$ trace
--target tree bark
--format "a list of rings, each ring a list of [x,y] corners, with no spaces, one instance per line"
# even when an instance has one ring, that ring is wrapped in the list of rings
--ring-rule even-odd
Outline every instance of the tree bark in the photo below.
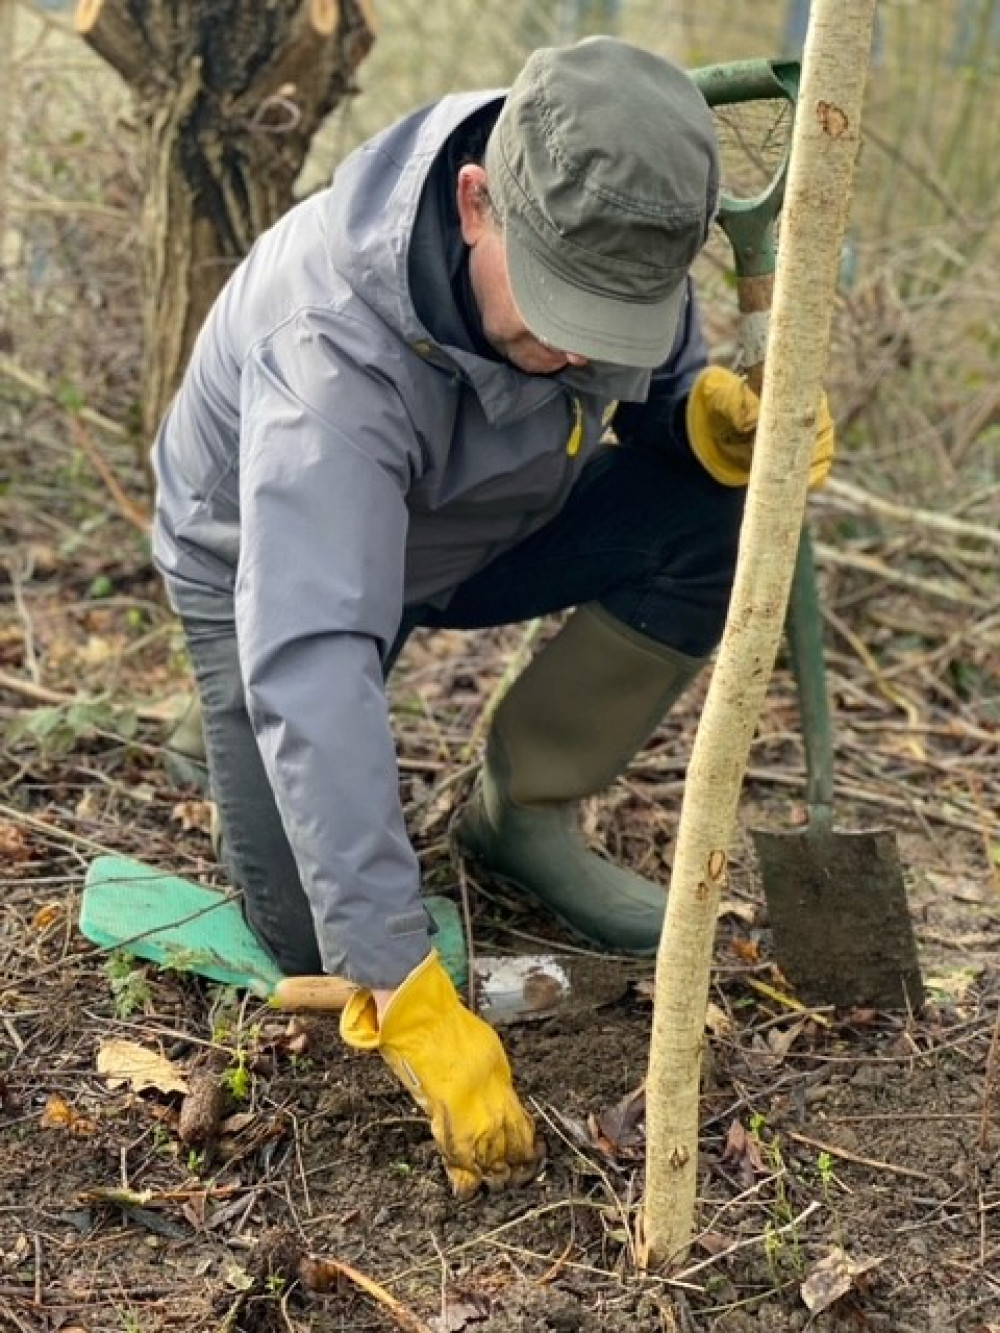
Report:
[[[693,1236],[697,1179],[700,1070],[718,905],[728,874],[727,859],[747,757],[780,640],[802,522],[819,400],[825,368],[836,279],[857,153],[875,0],[814,0],[789,166],[761,410],[733,594],[720,651],[694,745],[686,786],[657,972],[647,1094],[647,1182],[639,1256],[647,1267],[682,1261]]]
[[[294,186],[315,131],[342,98],[355,92],[354,74],[375,40],[375,19],[371,0],[195,0],[179,5],[166,0],[78,0],[74,21],[77,32],[123,77],[133,94],[141,138],[141,159],[145,173],[141,246],[144,297],[143,432],[146,446],[179,384],[197,333],[214,299],[255,238],[292,205]]]

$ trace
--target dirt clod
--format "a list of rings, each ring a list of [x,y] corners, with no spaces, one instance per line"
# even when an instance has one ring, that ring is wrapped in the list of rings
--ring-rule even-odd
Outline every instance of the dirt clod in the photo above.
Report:
[[[226,1097],[225,1090],[218,1073],[211,1069],[198,1071],[190,1077],[189,1090],[182,1103],[178,1123],[178,1136],[184,1144],[200,1148],[213,1144],[217,1139],[224,1113]]]

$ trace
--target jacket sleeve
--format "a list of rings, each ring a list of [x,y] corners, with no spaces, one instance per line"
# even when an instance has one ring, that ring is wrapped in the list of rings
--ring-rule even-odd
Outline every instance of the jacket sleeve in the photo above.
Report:
[[[680,450],[685,456],[691,456],[685,421],[688,396],[697,374],[707,365],[707,355],[695,292],[689,278],[688,296],[673,349],[667,361],[653,372],[646,402],[623,402],[617,409],[612,425],[621,443],[670,451]]]
[[[242,374],[240,477],[241,547],[235,590],[236,626],[250,718],[310,905],[324,969],[366,985],[392,987],[399,983],[429,952],[429,918],[420,901],[418,863],[406,835],[381,661],[401,615],[407,516],[404,497],[416,448],[413,428],[394,386],[306,326],[252,352]]]

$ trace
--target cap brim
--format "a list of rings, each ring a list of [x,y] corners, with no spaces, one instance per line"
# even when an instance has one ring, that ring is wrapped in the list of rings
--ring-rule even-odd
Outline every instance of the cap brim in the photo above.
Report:
[[[506,258],[512,293],[517,307],[530,333],[553,347],[600,362],[645,369],[661,365],[670,356],[686,297],[686,274],[664,298],[646,302],[619,299],[575,286],[553,271],[526,241],[534,233],[513,211],[504,220]]]

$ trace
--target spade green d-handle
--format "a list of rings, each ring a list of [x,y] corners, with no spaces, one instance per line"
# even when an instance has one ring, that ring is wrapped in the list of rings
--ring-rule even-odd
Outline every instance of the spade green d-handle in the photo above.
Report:
[[[717,219],[732,246],[737,279],[773,275],[775,266],[775,222],[782,205],[788,162],[787,149],[778,162],[771,179],[762,191],[746,198],[737,196],[723,188]],[[756,101],[785,100],[794,105],[798,98],[800,66],[796,61],[781,62],[758,59],[699,67],[688,72],[712,108]]]

